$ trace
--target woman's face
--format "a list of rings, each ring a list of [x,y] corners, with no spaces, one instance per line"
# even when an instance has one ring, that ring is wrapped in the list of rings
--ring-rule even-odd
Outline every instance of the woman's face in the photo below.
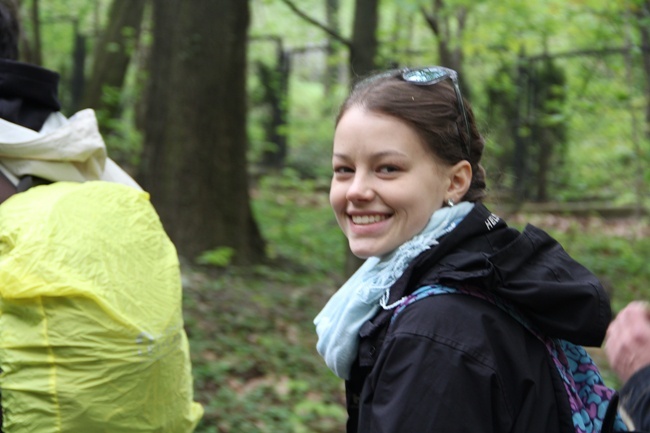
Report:
[[[333,176],[330,192],[330,202],[340,226],[347,238],[352,252],[360,258],[383,255],[392,251],[421,231],[425,227],[433,212],[442,206],[451,183],[450,169],[435,160],[412,128],[397,118],[364,110],[359,107],[351,107],[340,120],[335,131],[333,151]]]

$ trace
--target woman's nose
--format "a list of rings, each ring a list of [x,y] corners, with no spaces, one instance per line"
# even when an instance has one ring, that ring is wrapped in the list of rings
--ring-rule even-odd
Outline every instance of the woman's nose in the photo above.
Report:
[[[374,196],[374,192],[371,180],[365,175],[361,173],[357,172],[354,177],[347,191],[346,196],[347,200],[352,201],[367,201],[371,200]]]

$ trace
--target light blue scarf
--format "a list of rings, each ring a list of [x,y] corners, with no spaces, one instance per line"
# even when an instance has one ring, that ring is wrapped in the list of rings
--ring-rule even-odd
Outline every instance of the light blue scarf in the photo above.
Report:
[[[390,294],[390,288],[402,274],[414,258],[437,243],[437,239],[454,229],[471,210],[475,205],[470,202],[462,202],[455,206],[441,208],[432,215],[426,227],[418,234],[387,255],[369,258],[331,298],[314,320],[318,337],[317,349],[330,369],[342,379],[349,379],[350,369],[357,355],[359,340],[359,331],[363,324],[374,316],[380,308],[391,309],[398,305],[399,301],[391,305],[386,305]]]

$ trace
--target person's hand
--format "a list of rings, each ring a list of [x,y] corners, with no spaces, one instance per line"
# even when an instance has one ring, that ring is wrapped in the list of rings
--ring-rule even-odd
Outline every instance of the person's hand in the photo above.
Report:
[[[605,346],[605,351],[611,366],[624,383],[636,372],[644,366],[650,365],[650,303],[639,301],[633,301],[621,310],[614,321],[609,325]]]

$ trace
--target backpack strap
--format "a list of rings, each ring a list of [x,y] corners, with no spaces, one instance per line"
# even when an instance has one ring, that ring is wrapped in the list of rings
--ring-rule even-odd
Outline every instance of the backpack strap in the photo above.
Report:
[[[0,204],[6,200],[17,192],[17,188],[5,174],[0,169]]]
[[[52,183],[52,181],[35,176],[31,175],[26,175],[21,177],[18,184],[16,188],[18,193],[26,191],[31,188],[36,186],[45,185]]]
[[[488,292],[467,287],[457,288],[452,288],[440,285],[429,285],[420,288],[405,298],[395,310],[391,318],[391,325],[407,306],[419,300],[433,295],[454,294],[463,294],[480,298],[495,305],[507,313],[516,320],[544,344],[562,380],[573,416],[572,420],[576,433],[604,433],[629,431],[617,412],[612,415],[610,404],[616,407],[618,398],[614,390],[606,386],[598,369],[590,356],[583,347],[561,339],[553,339],[545,336],[537,330],[526,320],[524,315],[502,299]]]

